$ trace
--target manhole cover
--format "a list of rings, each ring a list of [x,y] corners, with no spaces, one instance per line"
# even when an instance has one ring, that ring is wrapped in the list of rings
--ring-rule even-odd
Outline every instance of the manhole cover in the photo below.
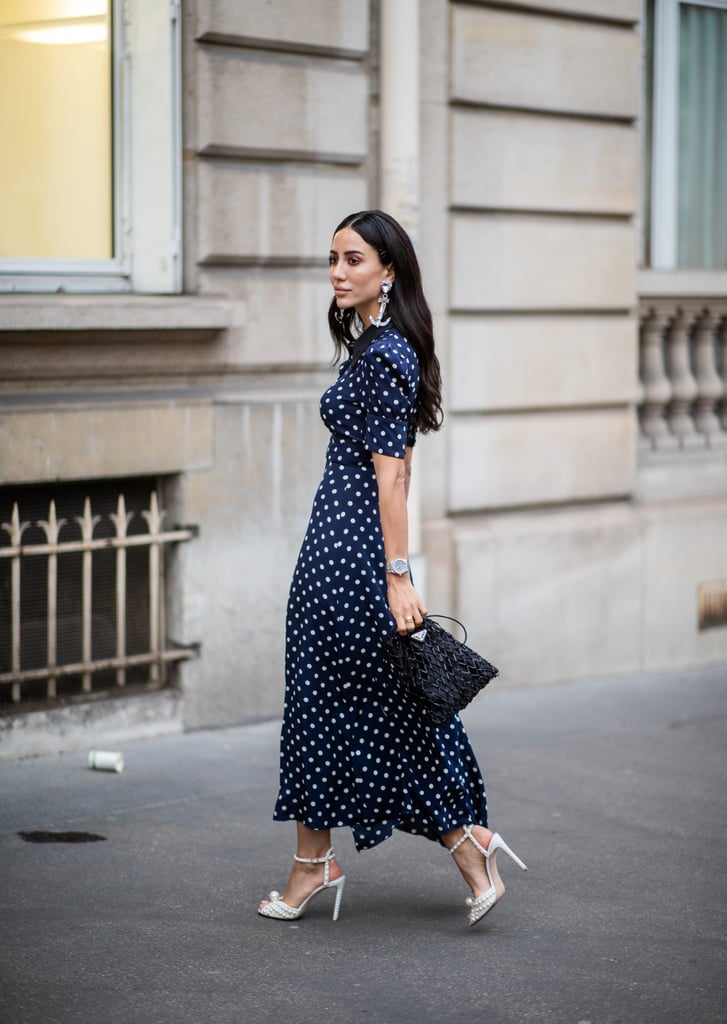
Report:
[[[67,831],[59,832],[25,830],[17,833],[20,838],[26,842],[39,843],[81,843],[88,842],[105,841],[106,837],[97,834],[86,832]]]

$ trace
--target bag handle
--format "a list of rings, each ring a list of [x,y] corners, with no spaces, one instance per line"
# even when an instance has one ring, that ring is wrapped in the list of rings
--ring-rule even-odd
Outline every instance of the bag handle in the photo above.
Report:
[[[443,619],[456,623],[462,630],[464,634],[464,638],[462,642],[466,644],[467,643],[468,633],[466,628],[461,621],[451,616],[434,613],[435,614],[429,614],[424,620],[423,626],[425,625],[428,618]]]
[[[404,639],[409,636],[417,632],[425,627],[428,619],[445,619],[456,624],[462,629],[464,636],[462,643],[467,644],[468,633],[466,628],[462,622],[454,617],[436,613],[431,613],[426,616],[422,624],[416,627],[408,633],[403,635],[399,633],[395,625],[394,626],[391,635],[392,638]]]

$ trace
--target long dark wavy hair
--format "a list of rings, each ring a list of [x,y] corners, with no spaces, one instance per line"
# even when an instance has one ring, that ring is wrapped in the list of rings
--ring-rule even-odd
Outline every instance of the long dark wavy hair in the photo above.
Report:
[[[376,250],[384,266],[393,265],[395,277],[387,313],[396,327],[414,348],[419,362],[420,382],[417,400],[414,412],[416,429],[424,433],[438,430],[442,422],[441,371],[435,349],[431,313],[423,292],[420,269],[412,243],[407,233],[395,219],[381,210],[368,210],[348,215],[335,229],[334,235],[343,228],[352,228],[371,246]],[[340,358],[344,349],[350,347],[355,339],[351,331],[355,309],[339,310],[334,297],[328,310],[328,321],[335,348],[335,362]]]

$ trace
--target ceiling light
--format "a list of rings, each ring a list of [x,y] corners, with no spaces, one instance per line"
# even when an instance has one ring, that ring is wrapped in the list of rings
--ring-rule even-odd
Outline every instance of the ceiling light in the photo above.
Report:
[[[46,45],[74,45],[105,42],[107,38],[107,28],[104,22],[87,22],[82,24],[72,24],[49,27],[24,29],[15,33],[15,38],[23,42]]]

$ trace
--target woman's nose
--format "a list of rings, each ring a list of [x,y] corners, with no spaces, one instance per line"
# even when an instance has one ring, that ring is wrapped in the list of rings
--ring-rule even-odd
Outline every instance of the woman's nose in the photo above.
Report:
[[[337,280],[342,280],[345,276],[345,271],[342,263],[335,263],[330,265],[330,275],[332,279]]]

